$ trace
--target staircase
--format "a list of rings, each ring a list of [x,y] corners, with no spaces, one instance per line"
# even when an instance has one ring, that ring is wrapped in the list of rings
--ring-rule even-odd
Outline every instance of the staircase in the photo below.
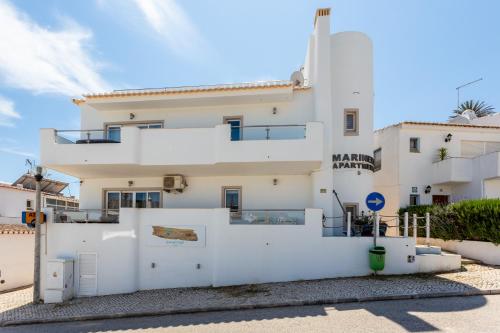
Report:
[[[461,257],[460,255],[443,252],[439,246],[415,245],[416,252],[415,261],[417,265],[417,272],[422,273],[441,272],[457,270],[461,268]]]

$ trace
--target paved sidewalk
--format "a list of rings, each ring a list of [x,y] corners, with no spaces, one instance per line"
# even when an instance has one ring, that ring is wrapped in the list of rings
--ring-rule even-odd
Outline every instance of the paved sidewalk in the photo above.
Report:
[[[240,309],[283,306],[338,303],[377,300],[487,294],[500,294],[500,268],[475,264],[465,265],[461,272],[425,275],[387,276],[331,279],[216,288],[184,288],[142,291],[134,293],[75,299],[63,304],[47,304],[35,305],[31,304],[31,288],[16,291],[0,295],[0,326],[16,324],[111,318],[134,316]]]

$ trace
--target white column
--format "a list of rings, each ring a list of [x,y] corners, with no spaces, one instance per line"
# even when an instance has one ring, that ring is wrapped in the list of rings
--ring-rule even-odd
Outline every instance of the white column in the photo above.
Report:
[[[351,212],[347,212],[347,237],[351,237]]]
[[[417,215],[415,214],[413,214],[413,237],[416,242],[417,240]]]
[[[430,244],[430,214],[428,211],[425,216],[426,222],[426,245],[429,246]]]
[[[408,225],[409,219],[408,212],[405,212],[404,215],[404,238],[408,238]]]

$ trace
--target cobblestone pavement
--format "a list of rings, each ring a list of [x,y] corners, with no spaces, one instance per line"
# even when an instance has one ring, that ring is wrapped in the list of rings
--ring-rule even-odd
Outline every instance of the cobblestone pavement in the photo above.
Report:
[[[466,266],[459,272],[436,274],[393,276],[381,276],[331,279],[215,288],[184,288],[143,291],[134,293],[75,299],[62,304],[45,304],[35,305],[31,304],[32,289],[28,288],[8,293],[0,294],[0,325],[27,322],[47,322],[52,321],[120,317],[132,315],[139,315],[228,309],[311,304],[331,303],[391,298],[427,296],[438,296],[444,294],[471,294],[480,291],[500,293],[500,267],[471,264]]]

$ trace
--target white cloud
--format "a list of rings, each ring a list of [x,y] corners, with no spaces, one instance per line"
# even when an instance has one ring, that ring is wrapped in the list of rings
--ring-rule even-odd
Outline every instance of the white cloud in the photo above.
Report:
[[[64,27],[59,30],[50,30],[39,25],[27,15],[16,8],[5,0],[0,0],[0,77],[5,83],[14,87],[29,90],[36,93],[58,93],[71,96],[79,95],[85,92],[109,90],[109,86],[99,74],[100,64],[91,57],[87,46],[92,37],[91,32],[68,19],[64,20]]]
[[[0,94],[0,126],[13,127],[14,127],[14,120],[16,119],[20,119],[21,115],[17,112],[15,110],[13,101],[3,97]]]
[[[195,24],[176,0],[131,0],[127,1],[115,0],[97,0],[97,4],[102,8],[111,13],[115,17],[119,14],[121,21],[125,21],[128,27],[132,26],[136,29],[146,31],[150,36],[152,31],[154,32],[153,36],[156,37],[178,56],[191,61],[199,61],[215,55],[214,50],[204,38]]]
[[[29,152],[26,151],[18,147],[0,147],[0,153],[5,153],[12,154],[20,156],[28,157],[32,158],[36,156],[33,153]]]

